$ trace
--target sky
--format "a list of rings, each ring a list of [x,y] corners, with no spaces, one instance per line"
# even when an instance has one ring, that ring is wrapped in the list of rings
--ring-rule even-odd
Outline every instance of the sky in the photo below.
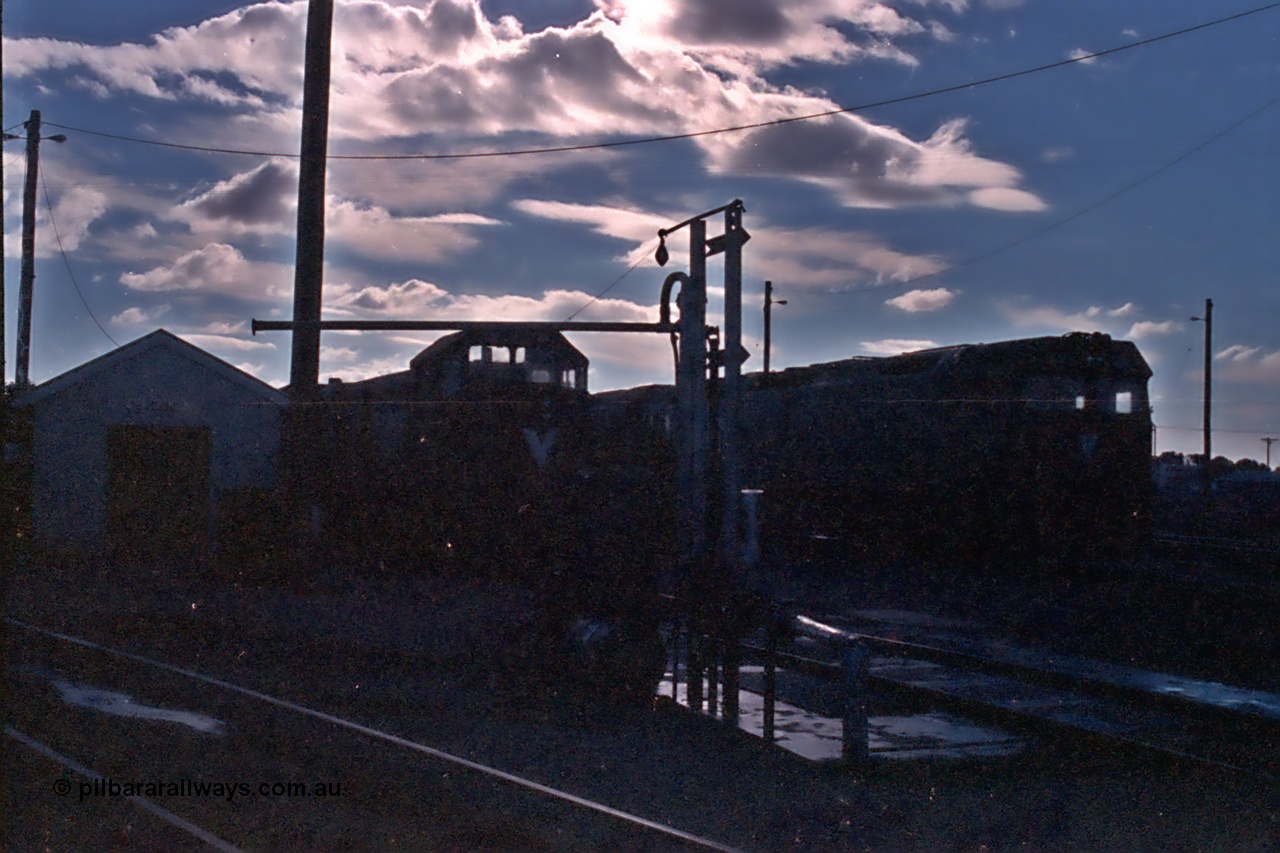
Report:
[[[688,257],[678,238],[666,269],[653,262],[658,229],[740,197],[744,203],[745,370],[761,369],[763,281],[774,282],[773,367],[1088,330],[1134,341],[1151,365],[1156,450],[1200,451],[1205,298],[1213,298],[1214,455],[1263,459],[1263,436],[1280,437],[1280,157],[1280,7],[1055,68],[1021,74],[1263,7],[1261,0],[1128,0],[725,0],[335,0],[323,309],[324,319],[656,320],[661,280]],[[250,320],[291,317],[306,2],[6,0],[3,12],[3,128],[20,137],[31,109],[42,111],[43,135],[66,134],[66,143],[41,143],[31,380],[37,383],[161,327],[277,386],[288,382],[288,332],[250,334]],[[571,335],[590,359],[592,391],[672,380],[671,347],[661,335]],[[320,376],[356,379],[402,370],[435,334],[325,332]],[[20,138],[3,147],[6,379],[12,381],[25,155]],[[875,104],[820,118],[679,139],[520,156],[502,151],[614,143],[728,128]],[[500,155],[455,159],[376,159],[462,153]]]

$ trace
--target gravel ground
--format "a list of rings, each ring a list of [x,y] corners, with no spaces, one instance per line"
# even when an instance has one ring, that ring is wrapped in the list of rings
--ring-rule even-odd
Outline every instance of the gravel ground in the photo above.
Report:
[[[122,574],[83,567],[20,569],[11,582],[7,612],[21,619],[163,659],[379,727],[749,850],[1280,850],[1280,803],[1273,787],[1262,782],[1101,749],[1087,744],[1039,748],[1017,757],[979,762],[917,762],[876,765],[856,771],[808,762],[671,706],[627,707],[585,700],[554,673],[535,675],[546,660],[528,639],[535,627],[529,595],[497,584],[397,576],[348,580],[340,574],[294,589],[227,587],[166,573]],[[854,581],[809,574],[787,580],[815,606],[894,606],[923,601],[924,584],[893,593],[868,575]],[[936,582],[928,603],[941,610],[966,611],[957,586]],[[59,820],[12,799],[21,792],[10,789],[9,822]],[[148,849],[144,843],[122,842],[118,849]]]

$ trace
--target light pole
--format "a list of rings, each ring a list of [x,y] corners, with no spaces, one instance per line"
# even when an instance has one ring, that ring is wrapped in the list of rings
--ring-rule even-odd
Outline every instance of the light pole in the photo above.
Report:
[[[15,361],[15,384],[20,389],[29,386],[29,374],[31,323],[34,279],[35,211],[36,204],[41,115],[39,110],[32,110],[28,121],[23,124],[26,129],[26,169],[23,201],[22,240],[22,256]],[[42,138],[61,143],[66,141],[66,135],[59,134]],[[4,342],[0,336],[0,346]]]
[[[766,280],[765,285],[764,314],[764,361],[763,372],[767,375],[770,371],[771,337],[771,305],[787,305],[787,300],[776,300],[772,298],[773,289],[772,280]]]
[[[1269,469],[1271,465],[1271,444],[1280,439],[1272,437],[1265,437],[1261,439],[1266,444],[1266,465]]]
[[[1209,490],[1212,478],[1211,465],[1211,376],[1212,347],[1212,316],[1213,304],[1211,299],[1206,299],[1204,317],[1191,317],[1192,321],[1203,321],[1205,325],[1204,371],[1203,414],[1203,439],[1206,493]]]

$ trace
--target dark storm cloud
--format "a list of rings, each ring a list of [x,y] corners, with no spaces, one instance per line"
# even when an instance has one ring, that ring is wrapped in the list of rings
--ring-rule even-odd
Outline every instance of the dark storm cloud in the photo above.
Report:
[[[773,0],[695,0],[681,3],[669,28],[669,34],[675,37],[705,43],[772,44],[784,39],[791,34],[793,28]]]
[[[238,176],[217,186],[191,203],[189,207],[204,218],[212,220],[222,219],[248,225],[274,223],[287,218],[292,210],[289,200],[296,189],[296,174],[293,169],[279,163],[268,163],[252,172]]]
[[[792,124],[754,130],[730,150],[726,159],[717,166],[725,172],[755,174],[815,181],[831,187],[841,195],[874,204],[921,203],[938,202],[945,192],[937,186],[919,185],[904,179],[920,159],[918,151],[912,143],[875,127],[842,117],[827,120]]]

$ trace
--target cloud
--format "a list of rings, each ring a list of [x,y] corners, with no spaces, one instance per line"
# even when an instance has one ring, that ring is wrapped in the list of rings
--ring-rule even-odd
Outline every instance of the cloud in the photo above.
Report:
[[[1100,306],[1092,306],[1082,311],[1072,313],[1053,306],[1029,306],[1024,303],[1015,301],[997,302],[997,309],[1011,322],[1020,327],[1042,327],[1063,332],[1083,331],[1087,332],[1102,331],[1118,335],[1123,326],[1118,326],[1109,318],[1118,318],[1132,310],[1131,302],[1113,309],[1106,309]],[[1130,330],[1140,324],[1131,324]]]
[[[276,349],[276,344],[270,342],[229,336],[225,335],[179,332],[178,336],[190,343],[201,348],[213,351],[225,351],[244,352]]]
[[[913,64],[904,41],[946,31],[920,5],[869,0],[798,0],[785,4],[753,0],[598,0],[598,10],[570,26],[525,33],[513,18],[489,19],[477,0],[430,0],[419,7],[367,0],[347,0],[336,5],[330,133],[335,145],[379,142],[382,150],[429,150],[441,146],[484,147],[503,134],[534,133],[569,139],[694,132],[713,127],[765,122],[835,109],[839,105],[819,94],[771,83],[761,75],[770,68],[795,62],[840,64],[880,57]],[[166,30],[147,43],[100,46],[28,38],[6,42],[8,76],[63,74],[152,98],[216,107],[214,115],[165,130],[170,139],[204,145],[269,130],[292,148],[300,95],[304,3],[259,3],[193,25]],[[970,204],[1015,212],[1043,209],[1043,201],[1023,187],[1017,168],[975,154],[963,134],[964,119],[949,120],[922,142],[853,114],[695,139],[705,169],[715,174],[771,176],[821,185],[851,207]],[[205,216],[227,219],[270,210],[270,194],[229,184],[202,201]],[[280,175],[265,167],[255,177],[266,184]],[[467,180],[470,192],[479,194],[481,181]],[[564,161],[547,161],[541,168],[562,168]]]
[[[433,310],[450,294],[434,284],[415,279],[386,286],[368,286],[357,290],[334,288],[338,292],[330,302],[330,307],[337,311],[398,316],[421,316],[429,310]]]
[[[351,361],[359,357],[358,351],[349,347],[320,346],[320,358],[324,361],[335,361],[342,362]]]
[[[1013,212],[1033,212],[1047,209],[1047,204],[1034,194],[1023,190],[1009,187],[989,187],[970,192],[968,198],[975,206]]]
[[[35,222],[37,233],[43,235],[35,243],[35,257],[42,258],[55,256],[62,252],[71,252],[77,249],[88,234],[91,225],[102,217],[107,210],[108,197],[98,190],[86,187],[72,186],[57,195],[53,205],[52,222],[42,194],[38,199]],[[5,234],[4,248],[7,255],[14,257],[21,256],[21,230],[14,229]]]
[[[946,288],[920,289],[912,290],[890,299],[886,300],[887,304],[909,313],[929,312],[938,310],[947,306],[952,302],[956,293]]]
[[[593,299],[592,294],[575,290],[548,290],[536,295],[453,294],[430,282],[411,280],[382,286],[337,287],[327,310],[333,315],[368,318],[387,317],[412,318],[426,316],[449,320],[514,320],[555,321],[578,312],[575,319],[654,323],[658,318],[658,306],[611,298]],[[653,374],[668,370],[672,361],[668,337],[654,334],[570,334],[571,341],[588,355],[594,365],[611,365],[614,376],[612,388],[627,385],[626,376],[637,381],[652,381]],[[425,338],[397,336],[386,340],[413,350],[394,357],[380,355],[333,371],[345,378],[354,379],[407,369],[408,359],[430,342]]]
[[[864,352],[874,355],[896,355],[909,352],[933,348],[938,345],[932,341],[926,340],[896,339],[884,339],[877,341],[864,341],[859,344]]]
[[[181,204],[174,212],[175,218],[188,222],[197,233],[218,230],[236,234],[250,230],[277,233],[292,233],[296,214],[297,170],[295,164],[282,161],[269,161],[248,172],[235,175]]]
[[[1168,334],[1185,328],[1183,323],[1175,321],[1140,321],[1133,323],[1127,334],[1128,338],[1137,339],[1158,335]]]
[[[1237,362],[1248,361],[1261,350],[1259,347],[1249,347],[1242,345],[1233,345],[1221,351],[1214,356],[1214,360],[1227,360]]]
[[[1225,362],[1213,372],[1215,381],[1244,384],[1262,384],[1272,388],[1280,380],[1280,350],[1262,354],[1261,348],[1235,345],[1217,354],[1214,359]]]
[[[846,290],[868,283],[902,281],[943,271],[945,264],[936,257],[904,254],[884,244],[878,237],[861,232],[835,231],[829,228],[780,228],[765,222],[749,222],[752,273],[791,286]],[[534,216],[589,225],[594,232],[633,244],[618,260],[630,264],[644,261],[653,250],[657,230],[681,220],[684,215],[616,207],[604,204],[583,204],[525,199],[513,202],[513,208]],[[687,230],[683,229],[666,240],[672,258],[681,259],[687,251]]]
[[[438,262],[471,249],[479,243],[475,228],[503,224],[498,220],[470,213],[449,213],[426,216],[397,216],[380,206],[368,204],[363,205],[347,200],[330,200],[326,215],[326,244],[356,255],[381,261]]]
[[[945,37],[946,28],[937,22],[906,15],[891,4],[872,0],[795,0],[783,4],[767,0],[595,0],[604,15],[619,26],[621,42],[638,45],[675,44],[713,67],[740,74],[803,61],[830,63],[875,57],[914,66],[915,58],[900,45],[905,38],[922,35]]]
[[[1076,48],[1069,51],[1067,55],[1069,59],[1079,60],[1078,64],[1085,65],[1092,65],[1098,62],[1098,58],[1088,58],[1095,52],[1081,48]]]
[[[142,325],[150,322],[167,313],[171,310],[171,306],[166,303],[145,309],[140,307],[128,307],[110,319],[111,323],[117,325]]]
[[[146,292],[191,292],[209,295],[231,295],[262,301],[282,299],[292,296],[293,268],[280,263],[250,261],[235,247],[222,243],[210,243],[203,247],[183,254],[171,264],[155,267],[145,272],[128,272],[120,275],[120,283],[131,290]]]
[[[709,168],[712,173],[764,175],[807,182],[824,187],[851,207],[888,208],[910,205],[955,205],[967,201],[978,206],[1020,211],[1044,209],[1044,203],[1031,193],[1016,188],[1022,173],[1013,166],[978,156],[964,135],[966,120],[957,118],[943,123],[930,138],[918,143],[893,128],[874,125],[858,116],[844,114],[792,124],[771,126],[742,133],[706,137],[700,142],[709,155]],[[756,110],[763,121],[801,112],[836,108],[834,103],[787,104],[780,101],[772,110]]]

